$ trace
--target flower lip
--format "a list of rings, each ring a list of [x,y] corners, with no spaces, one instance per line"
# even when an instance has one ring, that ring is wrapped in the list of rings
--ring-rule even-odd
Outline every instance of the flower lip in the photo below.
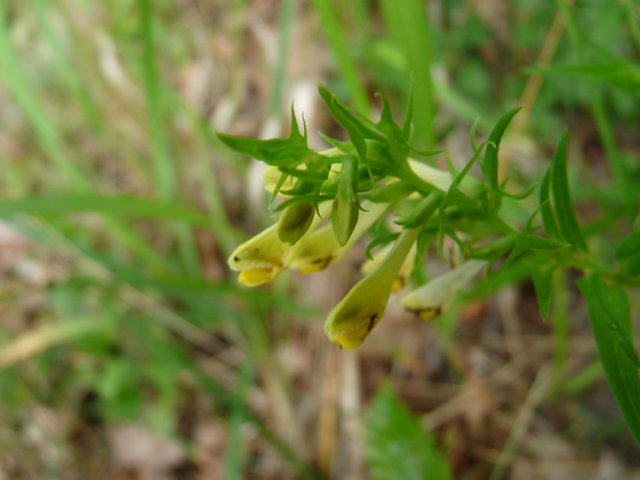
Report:
[[[271,281],[275,277],[277,270],[272,267],[274,266],[269,266],[267,267],[258,267],[243,269],[240,273],[239,278],[239,282],[246,286],[256,286]]]
[[[238,246],[228,259],[228,264],[231,269],[240,272],[239,281],[246,286],[256,286],[272,280],[291,264],[308,233],[323,219],[331,205],[326,202],[319,205],[320,215],[315,215],[307,232],[303,234],[300,240],[293,245],[282,242],[279,238],[277,230],[278,224],[274,224],[255,236]]]

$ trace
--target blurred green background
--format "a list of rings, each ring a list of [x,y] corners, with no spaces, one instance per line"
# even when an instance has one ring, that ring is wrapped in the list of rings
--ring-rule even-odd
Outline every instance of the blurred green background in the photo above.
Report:
[[[213,131],[264,137],[287,135],[290,104],[305,115],[313,146],[324,145],[315,132],[337,133],[314,88],[322,83],[360,111],[376,118],[382,91],[401,114],[413,90],[417,142],[424,148],[444,148],[454,165],[467,161],[469,130],[475,121],[484,137],[498,117],[515,105],[523,106],[502,145],[502,163],[514,183],[526,185],[540,178],[563,126],[570,128],[573,187],[580,217],[601,237],[600,248],[612,255],[606,240],[624,234],[616,222],[622,215],[637,223],[630,210],[640,185],[640,34],[638,1],[456,0],[315,0],[308,2],[257,0],[119,0],[88,2],[65,0],[3,0],[0,7],[0,479],[210,479],[357,478],[563,479],[640,478],[638,454],[605,383],[581,301],[574,288],[559,286],[551,323],[539,319],[531,284],[525,281],[459,308],[432,325],[391,307],[388,321],[356,352],[341,352],[322,336],[323,318],[357,276],[357,255],[313,278],[284,274],[272,287],[240,288],[226,266],[226,258],[236,244],[272,222],[256,164],[225,149]],[[561,383],[550,388],[539,373],[554,362],[563,374]]]

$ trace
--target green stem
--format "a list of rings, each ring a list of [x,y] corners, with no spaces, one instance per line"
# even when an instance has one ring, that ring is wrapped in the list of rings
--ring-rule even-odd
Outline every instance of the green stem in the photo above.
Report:
[[[566,369],[569,335],[569,317],[568,290],[566,278],[566,270],[563,268],[558,268],[553,275],[554,294],[553,307],[553,327],[554,349],[553,376],[555,385],[559,385],[563,380]]]

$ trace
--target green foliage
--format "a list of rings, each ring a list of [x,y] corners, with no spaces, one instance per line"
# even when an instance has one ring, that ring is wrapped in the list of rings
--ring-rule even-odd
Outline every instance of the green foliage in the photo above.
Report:
[[[553,204],[558,226],[558,231],[560,238],[572,244],[574,248],[585,250],[587,247],[576,218],[568,183],[567,172],[567,148],[568,134],[565,129],[560,139],[553,160],[550,178],[550,188],[553,198]]]
[[[481,165],[484,174],[490,186],[494,190],[498,191],[498,150],[503,136],[507,127],[515,115],[520,111],[521,107],[516,107],[511,110],[502,116],[489,134],[488,143],[485,149],[484,160]]]
[[[291,119],[291,132],[288,138],[279,138],[267,140],[262,140],[244,137],[236,137],[218,132],[218,137],[229,147],[237,151],[256,159],[261,160],[270,165],[278,167],[294,167],[305,161],[310,161],[314,160],[316,156],[314,152],[307,147],[307,137],[306,128],[304,133],[300,132],[295,115],[292,110]]]
[[[629,304],[628,299],[623,289],[618,287],[608,289],[599,274],[591,274],[579,280],[578,284],[587,301],[589,312],[589,317],[598,347],[599,354],[611,387],[629,427],[636,441],[640,444],[640,404],[638,400],[640,396],[640,360],[635,349],[632,337]]]
[[[453,478],[446,458],[437,448],[434,436],[426,432],[419,421],[395,395],[388,386],[379,390],[368,410],[365,420],[366,457],[372,480],[417,480],[421,479],[446,480]]]

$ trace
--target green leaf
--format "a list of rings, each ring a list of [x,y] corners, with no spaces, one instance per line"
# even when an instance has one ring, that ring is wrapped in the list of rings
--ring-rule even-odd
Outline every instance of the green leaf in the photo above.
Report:
[[[568,244],[551,239],[529,234],[525,234],[518,236],[516,248],[520,251],[537,250],[551,250],[569,246]]]
[[[322,98],[337,122],[346,130],[361,159],[366,162],[367,145],[364,139],[369,139],[383,141],[383,137],[372,128],[364,119],[356,117],[337,97],[322,86],[318,86],[318,90]]]
[[[640,275],[640,251],[639,251],[625,259],[623,267],[623,270],[626,274],[635,276],[636,275]]]
[[[402,129],[395,121],[388,101],[386,97],[382,95],[382,108],[381,117],[376,125],[380,131],[385,134],[390,155],[396,165],[406,161],[410,148],[408,145]]]
[[[402,220],[396,221],[397,225],[401,225],[405,228],[410,229],[416,228],[425,224],[429,220],[439,207],[440,203],[444,196],[441,192],[433,192],[419,201],[418,201],[415,207],[407,218]]]
[[[610,385],[628,426],[636,441],[640,446],[640,376],[638,370],[640,366],[640,361],[633,344],[630,325],[629,303],[624,290],[619,287],[608,289],[599,274],[592,274],[578,280],[578,286],[587,300],[589,317],[597,344],[599,355]]]
[[[559,141],[553,160],[550,177],[550,186],[558,224],[558,228],[561,238],[572,244],[576,248],[582,250],[587,249],[584,239],[576,218],[568,182],[567,173],[567,148],[568,134],[566,128]]]
[[[458,187],[466,176],[480,155],[482,150],[488,143],[488,141],[480,145],[463,169],[456,175],[448,189],[443,200],[440,204],[439,211],[439,219],[440,217],[439,227],[440,231],[439,236],[439,248],[442,249],[442,244],[444,237],[445,208],[450,205],[455,204],[468,208],[475,206],[477,202],[474,201],[461,192]]]
[[[488,144],[485,150],[484,160],[481,165],[484,174],[490,186],[495,190],[499,190],[498,177],[498,151],[502,137],[511,120],[522,107],[515,107],[502,116],[498,121],[491,132],[488,139]]]
[[[294,112],[292,111],[291,115],[292,119],[291,132],[288,138],[274,138],[265,140],[247,137],[229,135],[219,132],[215,132],[221,141],[226,144],[229,148],[255,159],[263,161],[269,165],[280,167],[295,167],[302,163],[309,162],[319,156],[316,152],[308,148],[306,126],[303,134],[300,133]]]
[[[527,260],[531,268],[531,277],[536,295],[540,315],[542,319],[546,320],[549,314],[551,303],[551,290],[554,267],[555,266],[532,261],[529,257]]]
[[[385,387],[378,392],[371,405],[365,419],[365,455],[373,480],[447,480],[452,478],[449,464],[445,456],[437,450],[434,437],[423,429],[419,420],[398,399],[389,387]]]
[[[551,238],[559,238],[557,222],[552,208],[550,196],[550,187],[551,169],[549,168],[545,174],[541,185],[539,195],[540,207],[540,211],[545,231]]]
[[[636,230],[636,231],[627,236],[619,245],[616,251],[616,259],[619,261],[626,259],[640,252],[640,230]]]
[[[367,259],[372,260],[373,258],[371,252],[375,247],[384,245],[388,244],[392,242],[398,238],[400,234],[397,232],[395,233],[389,233],[380,235],[373,239],[368,245],[365,251],[365,255]]]

